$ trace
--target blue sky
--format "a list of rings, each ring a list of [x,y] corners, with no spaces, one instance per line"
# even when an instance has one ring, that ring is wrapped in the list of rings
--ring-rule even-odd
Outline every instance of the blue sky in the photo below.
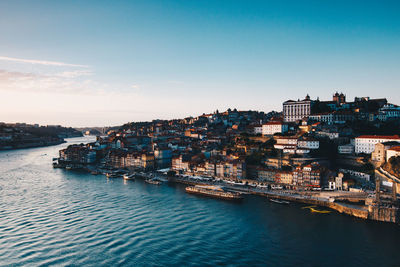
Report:
[[[268,111],[281,109],[283,100],[302,98],[308,93],[314,98],[329,99],[336,90],[343,91],[351,100],[355,96],[387,97],[390,102],[400,104],[400,3],[395,1],[178,1],[18,1],[0,1],[0,93],[5,102],[0,108],[0,121],[14,122],[19,121],[76,126],[116,125],[129,121],[176,118],[231,108]]]

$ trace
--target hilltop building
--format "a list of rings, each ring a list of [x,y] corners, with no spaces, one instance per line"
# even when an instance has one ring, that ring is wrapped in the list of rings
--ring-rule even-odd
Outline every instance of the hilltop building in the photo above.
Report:
[[[311,106],[313,102],[310,98],[309,94],[304,98],[306,99],[296,101],[292,100],[285,101],[283,104],[283,110],[284,122],[294,122],[303,119],[304,117],[308,117],[311,113]]]

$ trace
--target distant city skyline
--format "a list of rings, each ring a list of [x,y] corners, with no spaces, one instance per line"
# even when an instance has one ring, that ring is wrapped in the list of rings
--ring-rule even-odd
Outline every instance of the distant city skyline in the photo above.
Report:
[[[0,91],[2,102],[0,106],[0,121],[63,125],[76,127],[89,126],[111,126],[133,121],[181,118],[231,108],[241,110],[282,111],[282,101],[303,98],[308,94],[314,99],[330,100],[336,91],[345,93],[349,102],[357,96],[386,97],[390,103],[400,104],[400,20],[398,16],[400,4],[396,1],[183,1],[118,1],[4,1],[0,2]]]

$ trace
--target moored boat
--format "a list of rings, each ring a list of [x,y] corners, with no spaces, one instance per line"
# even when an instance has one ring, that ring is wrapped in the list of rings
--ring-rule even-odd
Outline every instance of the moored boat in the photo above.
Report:
[[[309,208],[311,212],[316,213],[323,213],[324,214],[329,213],[332,211],[324,210],[318,210],[314,208]]]
[[[120,178],[121,176],[121,175],[114,173],[106,173],[107,178]]]
[[[146,179],[145,182],[150,184],[159,185],[163,182],[160,181],[155,179]]]
[[[124,181],[125,180],[135,180],[135,174],[129,174],[131,175],[125,174],[123,176]]]
[[[239,193],[224,190],[222,187],[218,186],[206,186],[196,185],[194,186],[189,186],[185,188],[185,192],[208,196],[225,199],[230,200],[239,200],[243,199],[243,196]]]
[[[282,200],[273,199],[269,199],[270,201],[278,204],[287,204],[285,205],[290,204],[290,202]]]

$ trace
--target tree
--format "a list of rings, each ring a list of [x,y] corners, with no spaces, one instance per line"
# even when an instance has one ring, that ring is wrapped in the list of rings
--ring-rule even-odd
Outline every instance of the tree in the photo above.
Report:
[[[388,162],[384,165],[384,169],[390,173],[397,177],[400,177],[400,156],[394,156],[396,157],[391,157]]]

